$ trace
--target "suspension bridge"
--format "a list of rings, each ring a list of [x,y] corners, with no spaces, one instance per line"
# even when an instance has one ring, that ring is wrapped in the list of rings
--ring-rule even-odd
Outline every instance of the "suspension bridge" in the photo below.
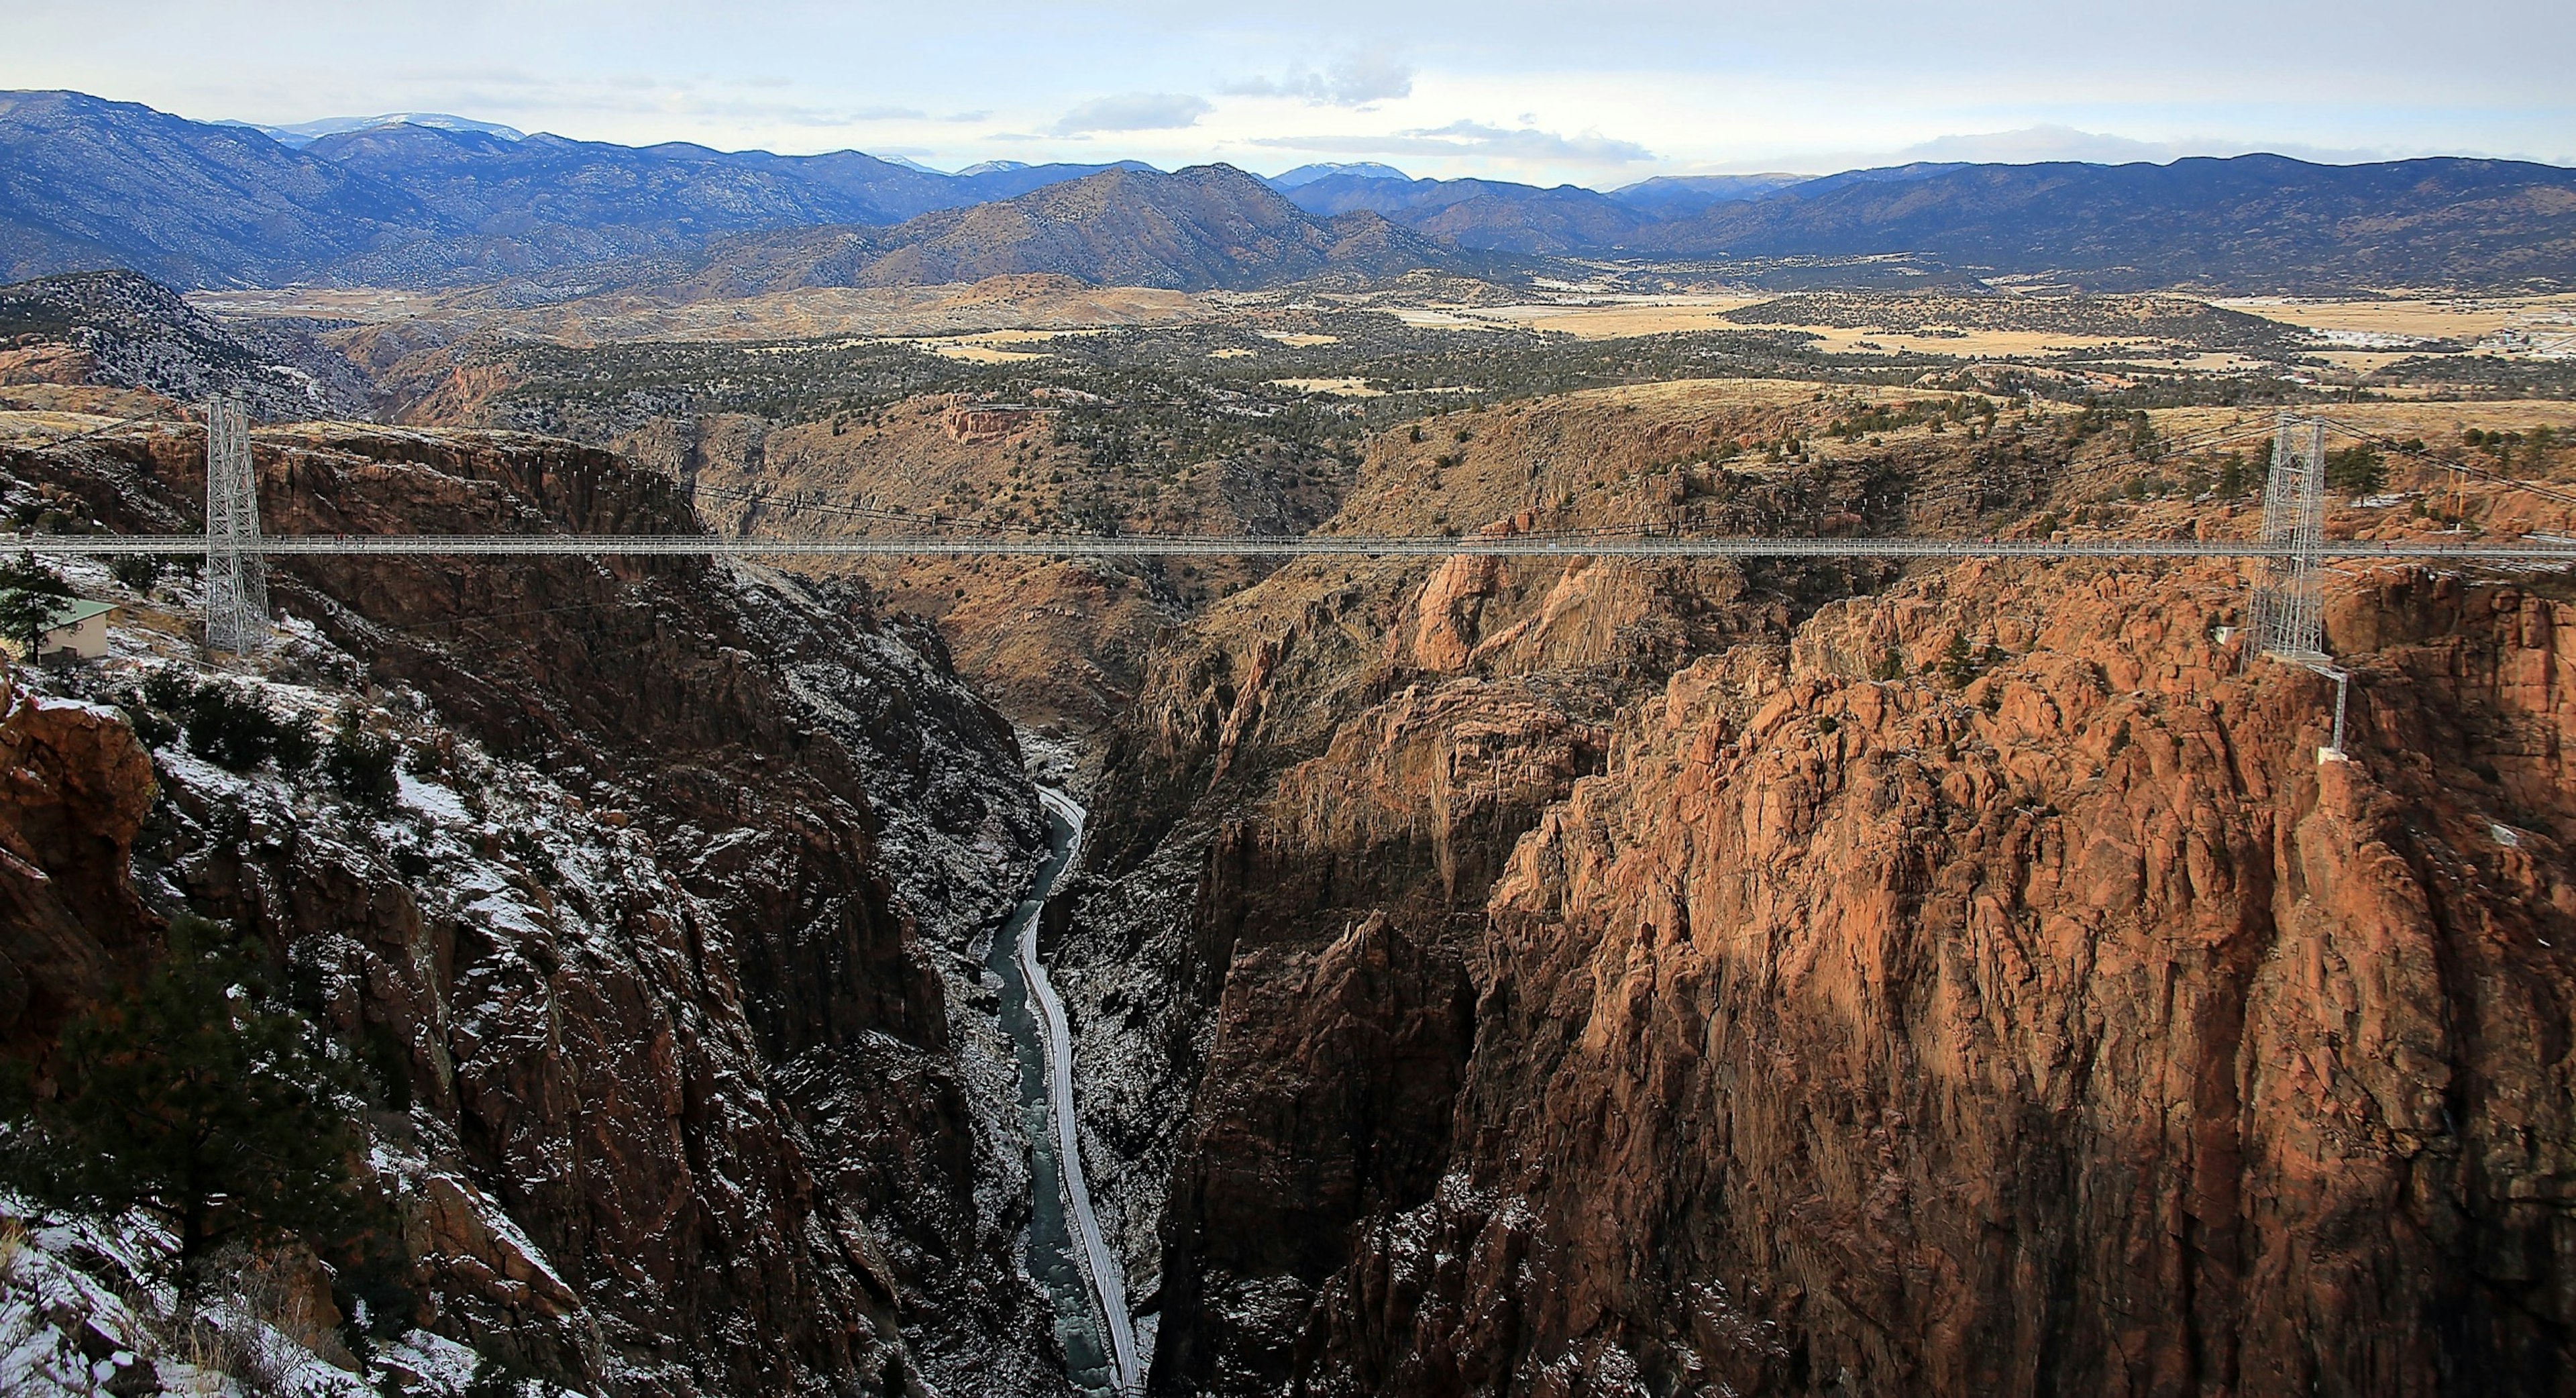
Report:
[[[24,535],[11,544],[39,555],[187,554],[204,556],[207,647],[242,654],[257,650],[269,630],[264,561],[275,556],[578,556],[1164,558],[1168,557],[1515,558],[1577,557],[1688,561],[1778,559],[2070,559],[2231,560],[2258,564],[2246,615],[2255,650],[2338,681],[2334,753],[2340,752],[2346,676],[2323,650],[2322,569],[2331,562],[2361,560],[2576,566],[2576,538],[2548,534],[2510,539],[2348,541],[2325,538],[2326,436],[2332,430],[2449,471],[2576,506],[2576,493],[2479,471],[2325,418],[2282,413],[2268,433],[2274,441],[2258,534],[2247,540],[1854,536],[1709,536],[1653,525],[1548,532],[1412,535],[1313,534],[1270,536],[1167,533],[1093,534],[955,526],[923,532],[924,520],[871,510],[851,510],[910,532],[848,536],[722,536],[714,534],[269,534],[261,531],[246,415],[238,402],[221,398],[208,405],[206,531],[195,535]]]

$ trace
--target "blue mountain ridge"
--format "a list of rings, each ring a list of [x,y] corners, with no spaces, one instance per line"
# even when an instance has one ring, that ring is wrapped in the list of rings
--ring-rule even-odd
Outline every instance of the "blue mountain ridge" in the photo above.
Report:
[[[927,245],[928,232],[878,235],[937,212],[986,207],[1106,173],[1161,174],[1143,161],[1046,165],[992,160],[951,175],[850,150],[798,157],[672,142],[643,148],[532,133],[436,114],[325,120],[277,130],[191,121],[135,104],[61,91],[0,94],[0,281],[82,269],[129,268],[181,288],[320,283],[431,286],[477,284],[613,265],[695,266],[718,241],[787,233],[851,259]],[[1700,259],[1909,255],[1974,274],[2053,274],[2086,286],[2576,285],[2576,170],[2520,162],[2443,158],[2338,166],[2260,155],[2131,165],[1926,163],[1824,175],[1661,176],[1607,191],[1482,179],[1418,179],[1378,162],[1306,165],[1259,182],[1307,216],[1330,222],[1371,215],[1408,236],[1293,229],[1272,211],[1253,222],[1294,242],[1374,239],[1366,266],[1444,263],[1445,250],[1502,257],[1617,256]],[[1217,229],[1186,206],[1212,197],[1204,180],[1120,185],[1119,206],[1146,226]],[[1015,265],[1006,241],[1057,235],[985,220],[971,258],[910,256],[900,266]],[[1142,266],[1184,268],[1192,284],[1236,285],[1224,247],[1190,247]],[[1092,240],[1070,267],[1126,265]],[[1054,201],[1048,217],[1087,218],[1081,201]],[[1262,269],[1299,265],[1259,254]]]

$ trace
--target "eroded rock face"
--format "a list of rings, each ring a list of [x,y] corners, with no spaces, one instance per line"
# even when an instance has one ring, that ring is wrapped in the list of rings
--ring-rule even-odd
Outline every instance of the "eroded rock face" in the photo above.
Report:
[[[2571,1065],[2570,706],[2563,603],[2505,586],[2389,571],[2339,585],[2329,640],[2353,668],[2351,761],[2324,762],[2332,684],[2215,641],[2242,598],[2229,572],[1965,564],[1764,632],[1790,601],[1459,560],[1385,602],[1367,579],[1173,666],[1123,774],[1167,774],[1136,793],[1236,814],[1171,830],[1163,849],[1203,840],[1198,904],[1158,945],[1171,995],[1206,1009],[1162,1035],[1198,1083],[1165,1200],[1156,1391],[1451,1393],[2249,1391],[2553,1391],[2567,1367]],[[1659,633],[1717,640],[1706,656],[1646,690]],[[1153,957],[1114,878],[1087,903]]]
[[[1319,1391],[2322,1392],[2548,1391],[2564,1375],[2576,1280],[2568,1271],[2570,896],[2564,850],[2576,794],[2558,775],[2570,723],[2564,604],[2417,575],[2380,577],[2337,609],[2335,644],[2358,668],[2353,761],[2317,761],[2330,686],[2269,662],[2246,673],[2209,638],[2234,601],[2222,581],[1977,566],[1820,614],[1792,647],[1701,661],[1630,717],[1607,767],[1518,846],[1472,956],[1478,1034],[1435,1197],[1365,1223],[1357,1256],[1320,1297],[1299,1345],[1303,1379]],[[2006,653],[1968,681],[1856,679],[1841,658],[1891,647],[1927,661],[1960,632]]]
[[[1011,1254],[1015,1215],[988,1205],[1017,1170],[1016,1143],[974,1096],[977,1023],[954,1000],[964,940],[1016,897],[1042,832],[1008,725],[962,686],[928,628],[879,617],[862,594],[699,561],[625,568],[575,558],[496,566],[447,559],[373,565],[345,559],[277,570],[274,596],[310,629],[270,661],[270,678],[382,704],[411,733],[412,793],[384,818],[272,775],[237,778],[168,748],[166,800],[137,837],[132,799],[81,798],[101,809],[38,867],[124,888],[118,840],[132,841],[145,904],[227,919],[268,941],[321,1019],[409,1079],[410,1109],[383,1137],[380,1164],[402,1180],[423,1323],[566,1384],[617,1394],[1054,1391],[1042,1307]],[[580,447],[520,437],[315,427],[258,434],[266,517],[294,531],[684,530],[688,511],[667,483]],[[113,525],[165,528],[203,487],[192,440],[173,434],[121,444],[98,461],[9,460],[84,494]],[[113,716],[94,721],[119,737],[149,803],[152,767]],[[138,930],[95,953],[130,965],[151,952]],[[111,791],[114,762],[62,792]],[[68,718],[45,741],[77,746]]]
[[[117,972],[116,959],[148,931],[144,912],[126,878],[131,849],[157,793],[150,757],[112,711],[13,693],[0,723],[0,1043],[20,1056],[32,1056],[70,1016],[104,992]]]
[[[1303,560],[1197,620],[1193,642],[1165,655],[1138,718],[1111,746],[1098,807],[1120,811],[1073,909],[1064,962],[1115,987],[1075,1023],[1084,1041],[1125,1045],[1114,1057],[1196,1087],[1188,1117],[1129,1109],[1156,1094],[1119,1090],[1094,1108],[1102,1154],[1145,1165],[1171,1160],[1168,1193],[1126,1190],[1129,1226],[1160,1216],[1159,1272],[1131,1275],[1131,1292],[1158,1306],[1157,1390],[1269,1394],[1313,1376],[1314,1309],[1350,1262],[1358,1228],[1432,1199],[1446,1169],[1454,1101],[1480,1030],[1472,965],[1487,894],[1512,844],[1604,759],[1619,711],[1697,653],[1786,637],[1795,619],[1872,572],[1836,562],[1747,572],[1725,563],[1669,567],[1573,558],[1438,563]],[[1447,473],[1438,493],[1365,479],[1357,494],[1374,503],[1336,528],[1423,528],[1422,512],[1547,494],[1547,509],[1508,504],[1491,529],[1520,532],[1632,520],[1639,503],[1623,491],[1559,495],[1601,469],[1585,459],[1545,466],[1598,436],[1579,410],[1472,415],[1467,465],[1392,433],[1378,451]],[[1674,471],[1650,478],[1657,506],[1768,518],[1880,511],[1892,488],[1880,464],[1771,476]],[[1720,414],[1665,430],[1650,421],[1618,450],[1641,458],[1700,450],[1732,420]],[[1155,886],[1183,851],[1197,851],[1193,897],[1179,904]]]

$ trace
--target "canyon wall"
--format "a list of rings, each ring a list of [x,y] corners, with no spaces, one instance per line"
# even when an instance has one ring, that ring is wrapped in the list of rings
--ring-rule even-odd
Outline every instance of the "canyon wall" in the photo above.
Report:
[[[2226,579],[1974,567],[1820,615],[1789,649],[1701,662],[1635,715],[1607,767],[1516,849],[1474,958],[1479,1034],[1453,1120],[1450,1172],[1425,1204],[1372,1220],[1303,1335],[1310,1384],[1419,1391],[2421,1392],[2553,1390],[2567,1359],[2568,995],[2569,696],[2564,604],[2423,575],[2380,577],[2342,599],[2335,641],[2360,672],[2351,760],[2318,762],[2331,687],[2269,662],[2247,674],[2210,636],[2235,603]],[[1911,643],[1920,665],[1961,631],[2005,652],[1967,684],[1856,679],[1854,660]]]
[[[235,779],[101,710],[48,699],[1,722],[16,823],[0,825],[0,1046],[40,1058],[54,1025],[150,954],[159,918],[196,910],[258,930],[341,1035],[397,1053],[413,1102],[377,1124],[408,1205],[423,1321],[556,1378],[611,1392],[1055,1392],[1044,1310],[1013,1255],[1029,1188],[976,936],[1021,888],[1041,836],[1010,728],[957,679],[948,639],[1027,716],[1095,733],[1092,853],[1048,909],[1044,944],[1074,1018],[1085,1158],[1167,1393],[2560,1392],[2570,1363],[2571,969],[2569,607],[2556,580],[2360,570],[2335,580],[2328,639],[2353,674],[2349,755],[2321,762],[2333,686],[2226,640],[2245,581],[2229,566],[1816,561],[1657,565],[1566,559],[1304,560],[1198,591],[1059,563],[985,574],[919,565],[861,587],[689,560],[298,560],[278,570],[288,637],[259,682],[275,703],[360,706],[415,754],[401,806],[382,817],[292,782]],[[2115,461],[2042,421],[1764,453],[1847,410],[1810,384],[1661,385],[1445,415],[1380,436],[1327,531],[1522,533],[1650,522],[1711,532],[2225,535],[2251,524],[2227,503],[2119,503]],[[279,529],[654,532],[690,528],[685,491],[584,447],[510,434],[302,427],[259,434],[264,504]],[[636,442],[733,488],[892,468],[917,449],[1015,494],[1059,454],[1037,438],[957,443],[918,403],[879,418]],[[191,527],[200,447],[174,431],[2,462],[60,512],[135,531]],[[2336,528],[2384,535],[2434,527],[2397,509],[2350,510]],[[938,607],[941,630],[881,611],[886,596]],[[783,513],[752,498],[723,524],[750,533]]]
[[[2396,570],[2336,582],[2329,643],[2354,673],[2349,760],[2323,762],[2333,685],[2225,642],[2245,585],[2233,567],[2017,563],[1928,568],[1890,586],[1866,573],[1457,562],[1303,565],[1209,611],[1158,672],[1105,782],[1141,818],[1081,885],[1064,952],[1112,985],[1086,1034],[1192,1091],[1186,1122],[1100,1105],[1096,1149],[1166,1180],[1129,1186],[1134,1217],[1155,1218],[1158,1393],[2557,1392],[2569,1367],[2570,912],[2566,607],[2549,588]],[[1611,489],[1795,523],[1805,511],[1879,519],[1866,469],[1703,475],[1586,459]],[[2005,441],[1894,460],[1907,505],[1968,495],[2065,445]],[[1395,512],[1436,508],[1377,458],[1352,497]],[[1560,406],[1470,419],[1524,459]],[[1706,431],[1650,398],[1627,431],[1687,448]],[[2228,522],[2165,509],[2121,526],[2189,538]],[[1496,493],[1491,528],[1544,528],[1554,516]]]
[[[2510,587],[2414,572],[2370,575],[2337,594],[2332,641],[2356,672],[2348,760],[2323,760],[2332,685],[2214,640],[2240,597],[2226,572],[1972,565],[1821,611],[1784,645],[1747,645],[1695,663],[1601,734],[1570,735],[1554,709],[1447,725],[1410,693],[1282,780],[1270,825],[1232,827],[1212,848],[1201,931],[1227,948],[1213,1036],[1167,1220],[1162,1392],[1579,1392],[2556,1391],[2576,1296],[2569,1268],[2571,916],[2569,606]],[[1263,936],[1260,909],[1342,910],[1383,896],[1334,886],[1366,874],[1449,893],[1486,886],[1456,852],[1460,786],[1496,770],[1571,795],[1469,841],[1512,852],[1486,908],[1407,918],[1400,899]],[[1944,673],[1958,635],[1977,660]]]
[[[154,955],[161,920],[188,911],[251,931],[287,969],[309,1011],[388,1070],[402,1099],[371,1119],[376,1173],[403,1197],[416,1322],[536,1373],[595,1392],[1045,1392],[1060,1389],[1040,1301],[1014,1254],[1027,1189],[1004,1042],[978,984],[969,942],[1015,899],[1044,839],[1009,727],[956,678],[935,632],[876,612],[861,592],[707,561],[558,558],[499,563],[437,559],[301,559],[272,575],[284,636],[251,675],[217,680],[281,713],[355,708],[406,752],[403,798],[386,812],[359,808],[307,778],[220,770],[161,734],[148,753],[118,709],[30,700],[4,726],[22,786],[5,831],[9,979],[0,1039],[39,1060],[61,1020]],[[687,531],[686,500],[606,453],[525,437],[312,426],[257,434],[263,513],[273,529],[316,532]],[[39,487],[107,527],[140,532],[190,526],[203,487],[201,438],[168,431],[124,435],[74,453],[8,455],[11,491]],[[138,666],[49,679],[131,707]],[[136,645],[185,617],[133,597]]]
[[[1603,761],[1619,710],[1698,653],[1783,638],[1816,603],[1887,576],[1874,565],[1832,559],[1798,567],[1645,566],[1570,560],[1299,560],[1248,593],[1213,604],[1162,660],[1134,724],[1112,735],[1098,806],[1128,812],[1074,890],[1061,961],[1082,973],[1075,1015],[1084,1053],[1114,1087],[1085,1110],[1102,1187],[1121,1206],[1137,1294],[1159,1307],[1158,1381],[1174,1391],[1269,1391],[1305,1370],[1295,1351],[1319,1290],[1348,1260],[1357,1223],[1425,1200],[1444,1173],[1450,1108],[1477,1032],[1471,962],[1486,896],[1514,841]],[[1691,458],[1732,434],[1773,430],[1794,399],[1761,384],[1745,404],[1718,394],[1624,393],[1460,415],[1440,438],[1383,437],[1335,530],[1417,530],[1473,510],[1496,533],[1631,520],[1641,510],[1812,528],[1829,518],[1887,521],[1893,476],[1883,466],[1728,473]],[[1150,1107],[1195,1084],[1188,1117]]]

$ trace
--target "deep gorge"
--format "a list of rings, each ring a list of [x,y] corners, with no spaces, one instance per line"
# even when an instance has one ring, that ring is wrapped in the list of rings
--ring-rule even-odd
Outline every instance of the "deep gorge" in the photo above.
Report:
[[[687,561],[341,561],[283,564],[263,703],[373,713],[408,755],[400,803],[372,814],[270,767],[231,773],[189,753],[182,722],[115,684],[11,711],[4,1044],[36,1062],[63,1019],[151,958],[160,925],[184,911],[241,926],[299,974],[332,1032],[397,1049],[412,1105],[382,1118],[384,1169],[415,1220],[409,1276],[422,1332],[589,1393],[1075,1393],[1110,1384],[1090,1251],[1067,1221],[1025,944],[1062,1000],[1085,1186],[1155,1394],[1534,1394],[2554,1391],[2568,1367],[2570,884],[2568,605],[2548,579],[2360,569],[2334,582],[2328,637],[2355,676],[2350,757],[2322,763],[2324,680],[2242,654],[2232,568],[2099,562],[1642,567],[1589,560],[1305,561],[1244,578],[1130,650],[1111,626],[1063,641],[1127,667],[1044,688],[1021,640],[971,651],[989,611],[911,618],[852,580]],[[1972,444],[1925,441],[1818,470],[1671,467],[1719,432],[1782,431],[1804,399],[1653,389],[1486,410],[1422,450],[1391,432],[1356,470],[1333,527],[1423,528],[1432,509],[1514,530],[1693,508],[1780,527],[1941,528],[1959,480],[2043,510],[2048,473]],[[687,495],[609,452],[512,434],[315,427],[261,433],[263,504],[284,529],[687,529]],[[184,526],[203,483],[186,428],[0,465],[120,530]],[[1032,572],[1052,599],[1123,586],[1077,561]]]

